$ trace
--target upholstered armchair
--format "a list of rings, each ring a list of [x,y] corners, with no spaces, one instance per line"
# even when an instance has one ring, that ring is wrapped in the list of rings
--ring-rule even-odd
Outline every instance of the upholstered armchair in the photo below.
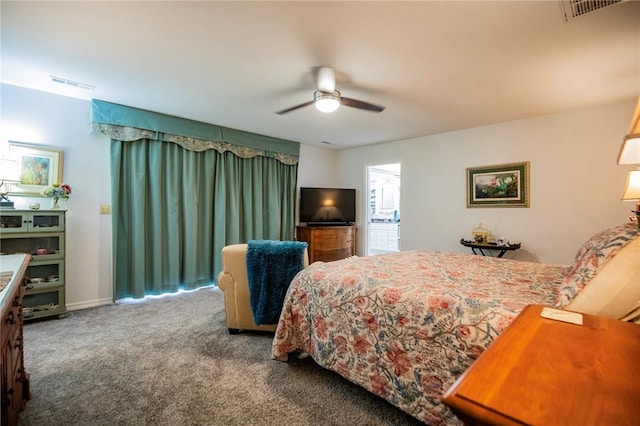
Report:
[[[223,290],[224,294],[224,298],[226,319],[227,326],[230,334],[236,334],[242,330],[267,331],[275,331],[277,324],[267,325],[256,325],[253,318],[253,314],[250,303],[250,296],[246,260],[248,244],[234,244],[223,247],[221,255],[222,257],[222,265],[223,269],[217,278],[219,288]],[[305,249],[304,255],[303,266],[306,267],[309,265],[308,258],[308,253]]]

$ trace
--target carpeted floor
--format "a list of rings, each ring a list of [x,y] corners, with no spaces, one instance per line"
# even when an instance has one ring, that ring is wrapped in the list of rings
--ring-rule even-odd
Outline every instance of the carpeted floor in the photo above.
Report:
[[[417,425],[421,423],[382,400],[333,373],[319,367],[310,359],[279,362],[271,359],[272,334],[229,335],[225,326],[222,292],[215,287],[136,303],[115,305],[70,312],[66,318],[25,323],[25,365],[31,376],[32,397],[20,417],[20,425],[324,425]]]

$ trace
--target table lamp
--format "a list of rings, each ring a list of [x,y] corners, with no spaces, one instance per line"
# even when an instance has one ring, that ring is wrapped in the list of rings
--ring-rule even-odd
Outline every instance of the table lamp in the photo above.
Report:
[[[14,209],[14,204],[7,196],[11,191],[11,184],[20,182],[17,162],[13,159],[6,155],[0,155],[0,209]]]
[[[640,164],[640,97],[639,99],[630,126],[628,133],[624,138],[618,159],[618,165]],[[627,181],[623,195],[621,200],[636,200],[635,210],[633,210],[638,227],[640,228],[640,166],[638,169],[629,171]]]

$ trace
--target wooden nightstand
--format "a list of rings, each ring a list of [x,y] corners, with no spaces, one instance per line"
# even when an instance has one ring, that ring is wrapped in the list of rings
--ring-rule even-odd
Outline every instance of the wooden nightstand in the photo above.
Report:
[[[626,425],[640,425],[640,325],[583,314],[583,326],[540,317],[543,306],[529,305],[456,382],[445,394],[444,401],[466,424],[473,425]]]

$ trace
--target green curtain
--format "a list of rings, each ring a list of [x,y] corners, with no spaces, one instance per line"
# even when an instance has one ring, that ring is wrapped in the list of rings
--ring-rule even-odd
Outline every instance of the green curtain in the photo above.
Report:
[[[294,214],[297,174],[297,164],[288,165],[269,157],[240,158],[230,152],[221,153],[213,149],[199,152],[187,150],[177,144],[146,139],[128,142],[111,139],[114,282],[114,300],[130,297],[136,298],[214,284],[216,276],[221,270],[221,250],[226,244],[243,243],[251,239],[293,240],[295,220]]]

